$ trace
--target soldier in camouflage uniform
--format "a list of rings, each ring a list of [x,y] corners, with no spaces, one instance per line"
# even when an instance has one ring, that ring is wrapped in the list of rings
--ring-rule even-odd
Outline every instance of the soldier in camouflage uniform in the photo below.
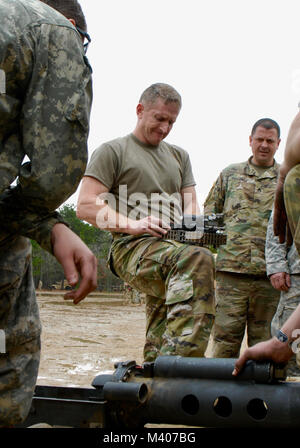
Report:
[[[277,123],[269,119],[262,119],[254,124],[250,138],[250,144],[253,155],[248,161],[231,165],[223,170],[210,191],[204,205],[205,214],[218,213],[224,213],[224,220],[227,236],[227,244],[220,247],[218,252],[216,266],[216,315],[213,333],[213,357],[236,357],[239,352],[246,326],[249,346],[267,338],[270,334],[270,322],[276,310],[279,298],[279,294],[272,287],[266,274],[264,250],[267,226],[272,208],[279,166],[273,158],[280,142],[280,130]]]
[[[133,288],[127,283],[124,283],[124,289],[125,301],[128,303],[136,304],[140,304],[142,299],[141,298],[140,292]]]
[[[267,232],[265,252],[267,274],[270,279],[272,286],[280,292],[280,300],[271,324],[271,332],[272,336],[276,336],[277,331],[282,327],[284,323],[290,316],[300,303],[300,259],[294,243],[292,246],[287,246],[286,242],[280,244],[278,237],[274,235],[273,226],[273,213],[269,221]],[[287,376],[300,376],[300,369],[298,363],[300,362],[295,355],[289,360],[287,371]]]
[[[274,235],[278,237],[280,244],[286,242],[289,247],[293,242],[300,257],[300,112],[298,112],[290,127],[285,149],[284,160],[280,167],[275,196],[274,207]],[[282,325],[279,332],[272,338],[247,349],[242,354],[235,364],[233,375],[237,375],[242,369],[245,363],[248,359],[259,360],[271,360],[277,363],[284,363],[289,361],[295,354],[299,357],[300,327],[300,303],[295,310]]]
[[[137,126],[132,134],[104,144],[94,152],[85,174],[79,196],[77,213],[79,217],[96,226],[110,230],[113,234],[110,258],[111,267],[118,276],[137,290],[146,294],[146,341],[144,349],[144,361],[152,361],[159,355],[203,356],[207,346],[214,315],[214,269],[213,258],[210,251],[199,247],[191,246],[174,241],[161,239],[166,232],[167,225],[175,222],[182,213],[181,199],[183,203],[183,212],[187,214],[198,214],[199,210],[194,187],[195,183],[188,154],[182,149],[163,141],[170,131],[181,108],[181,98],[174,88],[164,84],[154,84],[143,92],[137,107]],[[124,198],[121,193],[124,189],[128,194]],[[101,201],[108,201],[107,207]]]
[[[0,0],[0,13],[2,24],[0,31],[0,72],[4,82],[1,86],[0,99],[0,212],[1,216],[0,241],[0,329],[5,331],[6,353],[0,353],[0,426],[10,426],[22,421],[28,413],[37,376],[40,353],[40,334],[41,328],[32,275],[30,238],[34,239],[45,249],[54,254],[63,267],[67,278],[72,285],[76,284],[81,273],[82,279],[78,290],[70,292],[67,297],[76,303],[96,286],[96,268],[95,257],[75,234],[64,224],[55,209],[74,192],[85,169],[87,157],[87,141],[91,100],[91,72],[84,55],[82,40],[75,28],[63,15],[38,0]],[[72,17],[80,7],[75,0],[59,2]],[[81,9],[74,19],[82,20],[81,27],[86,27]],[[26,155],[30,161],[21,164]],[[58,1],[49,2],[54,7]],[[17,185],[10,185],[18,178]],[[68,10],[68,3],[74,6]]]

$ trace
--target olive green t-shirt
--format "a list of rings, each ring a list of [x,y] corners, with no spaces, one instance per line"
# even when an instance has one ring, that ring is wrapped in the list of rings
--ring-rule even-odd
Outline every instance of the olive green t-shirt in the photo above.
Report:
[[[138,140],[132,133],[124,137],[113,140],[102,145],[94,151],[85,173],[86,176],[94,177],[107,187],[110,193],[107,197],[108,204],[118,212],[132,219],[140,219],[149,215],[160,217],[168,224],[177,220],[182,213],[181,206],[181,190],[186,187],[194,186],[195,182],[188,153],[181,148],[163,141],[157,146],[148,145]]]

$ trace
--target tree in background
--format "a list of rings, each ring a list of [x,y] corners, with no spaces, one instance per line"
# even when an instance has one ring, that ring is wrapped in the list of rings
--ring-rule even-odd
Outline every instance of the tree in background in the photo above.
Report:
[[[98,259],[98,290],[105,291],[121,290],[123,286],[123,281],[114,276],[106,266],[106,261],[111,241],[111,236],[109,232],[98,229],[85,222],[82,221],[77,218],[74,205],[65,204],[58,210],[63,219],[70,227],[84,242],[92,251]],[[41,248],[36,242],[32,240],[32,247],[33,255],[32,259],[34,280],[37,288],[41,284],[43,289],[65,289],[66,285],[62,268],[55,258]]]

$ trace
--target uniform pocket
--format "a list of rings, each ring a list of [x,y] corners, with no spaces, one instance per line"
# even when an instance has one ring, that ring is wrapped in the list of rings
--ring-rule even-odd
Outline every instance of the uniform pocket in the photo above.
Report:
[[[86,68],[81,81],[80,81],[76,90],[69,97],[65,104],[64,112],[65,116],[69,121],[74,122],[79,122],[84,129],[88,131],[89,125],[89,121],[92,98],[92,84],[90,70],[87,66]]]
[[[194,291],[193,285],[193,281],[188,275],[186,276],[181,274],[176,276],[172,277],[168,285],[166,296],[166,305],[171,305],[177,303],[186,301],[193,297]]]

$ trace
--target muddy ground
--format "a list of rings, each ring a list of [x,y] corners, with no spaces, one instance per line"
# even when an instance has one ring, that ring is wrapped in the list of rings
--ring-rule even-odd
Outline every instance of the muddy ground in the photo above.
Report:
[[[145,304],[129,304],[122,295],[113,294],[93,293],[77,305],[63,299],[63,291],[37,291],[41,319],[43,328],[42,335],[42,347],[41,360],[38,379],[38,384],[56,386],[90,387],[93,379],[99,374],[115,372],[114,364],[118,361],[134,360],[138,363],[142,363],[145,328]],[[209,357],[211,354],[210,343],[205,355]],[[242,351],[247,346],[243,340]],[[292,380],[300,381],[300,377]]]
[[[145,331],[145,305],[129,304],[122,295],[113,294],[109,295],[93,293],[77,305],[63,299],[63,291],[37,291],[41,319],[43,328],[42,335],[42,352],[38,380],[38,384],[47,385],[89,387],[93,379],[96,375],[115,371],[114,363],[118,361],[133,360],[140,364],[143,360],[142,356]],[[211,352],[208,346],[207,355]]]
[[[91,294],[83,301],[76,305],[63,299],[63,292],[44,292],[38,292],[38,299],[43,330],[42,335],[42,352],[38,380],[38,384],[49,385],[59,385],[89,387],[93,379],[97,374],[114,372],[114,362],[132,359],[142,363],[142,352],[144,340],[145,322],[145,306],[126,303],[123,297],[114,295]]]

